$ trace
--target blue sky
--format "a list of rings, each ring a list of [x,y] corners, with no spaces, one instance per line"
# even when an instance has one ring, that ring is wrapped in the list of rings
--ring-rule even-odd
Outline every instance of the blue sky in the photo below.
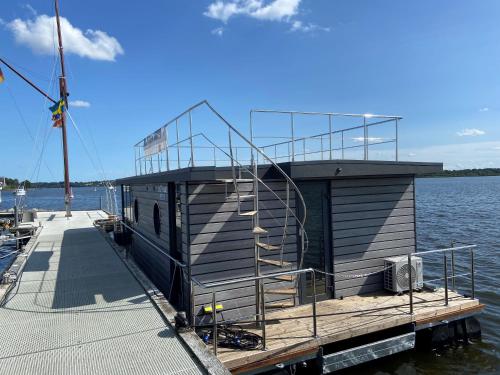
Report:
[[[396,114],[402,115],[400,153],[402,160],[443,161],[447,168],[500,167],[500,28],[498,21],[499,1],[426,0],[410,2],[383,0],[249,0],[149,1],[146,7],[142,2],[88,0],[84,2],[62,1],[61,10],[67,28],[64,36],[68,67],[68,84],[72,99],[88,107],[72,106],[71,110],[94,160],[92,165],[73,128],[69,129],[71,177],[75,180],[98,179],[96,147],[108,178],[134,174],[133,144],[193,103],[207,99],[239,128],[246,130],[248,126],[248,109],[256,108],[296,109],[314,111]],[[41,180],[62,180],[61,144],[59,131],[52,130],[43,98],[2,67],[6,82],[0,86],[0,148],[5,159],[0,168],[0,175]],[[52,1],[8,1],[0,11],[0,55],[29,76],[42,87],[48,88],[53,67]],[[48,136],[41,168],[36,168],[44,136]],[[38,142],[35,148],[27,129]],[[14,100],[22,112],[24,121],[20,117]]]

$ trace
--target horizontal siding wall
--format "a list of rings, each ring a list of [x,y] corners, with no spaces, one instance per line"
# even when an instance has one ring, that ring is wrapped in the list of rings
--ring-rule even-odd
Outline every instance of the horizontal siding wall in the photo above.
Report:
[[[134,200],[138,200],[139,218],[137,222],[132,218],[131,223],[135,229],[169,254],[170,248],[168,202],[168,192],[167,185],[131,185],[130,190],[132,206],[132,217],[133,215]],[[134,241],[131,253],[134,259],[141,268],[159,289],[167,296],[170,291],[170,262],[168,257],[153,248],[144,241],[134,235]],[[161,229],[160,235],[156,234],[154,228],[153,212],[155,203],[158,203],[160,209]]]
[[[335,298],[352,295],[368,293],[383,289],[383,272],[376,272],[383,270],[384,258],[395,256],[405,255],[415,251],[415,221],[414,182],[413,177],[393,177],[389,178],[373,178],[334,180],[331,187],[332,210],[333,265]]]
[[[252,233],[252,218],[247,216],[238,216],[238,206],[233,184],[217,183],[188,184],[185,198],[188,204],[182,211],[189,215],[189,230],[184,233],[183,241],[190,246],[191,275],[202,282],[211,282],[255,276],[254,237]],[[255,285],[253,281],[217,288],[217,301],[224,305],[224,319],[233,319],[251,317],[255,312]],[[259,197],[260,226],[269,231],[269,242],[266,235],[261,236],[261,241],[276,245],[281,245],[286,211],[279,199],[264,186],[259,187]],[[289,217],[286,244],[284,250],[284,259],[296,265],[297,253],[295,219]],[[202,315],[202,307],[211,303],[211,290],[194,286],[195,310],[199,322],[208,322],[212,317]],[[286,184],[282,182],[265,182],[283,201],[286,201]],[[291,283],[267,280],[266,287],[291,287]],[[279,253],[261,250],[262,258],[279,259]],[[252,191],[252,183],[239,183],[240,192],[244,194]],[[279,272],[279,268],[271,266],[261,266],[262,273]],[[242,211],[253,211],[253,201],[249,200],[242,205]],[[266,295],[267,301],[278,301],[287,297]],[[295,208],[294,192],[290,193],[290,207]]]

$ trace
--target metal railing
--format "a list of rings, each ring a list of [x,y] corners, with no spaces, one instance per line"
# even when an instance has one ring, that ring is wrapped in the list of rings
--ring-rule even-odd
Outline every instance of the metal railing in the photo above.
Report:
[[[449,280],[451,277],[452,285],[452,290],[457,290],[456,285],[456,279],[470,277],[470,298],[475,300],[475,264],[474,253],[478,246],[473,244],[465,244],[461,246],[455,246],[455,243],[460,243],[462,242],[451,241],[451,247],[447,248],[427,251],[423,251],[408,255],[409,273],[409,281],[412,277],[411,272],[411,260],[412,256],[426,257],[430,255],[442,254],[443,277],[427,281],[428,284],[437,281],[444,281],[444,304],[449,305]],[[456,272],[456,252],[469,251],[469,272],[458,274]],[[409,291],[410,305],[410,311],[413,315],[413,291],[411,287]],[[451,276],[449,275],[448,262],[448,254],[450,255],[451,265]]]
[[[205,283],[192,276],[186,276],[191,288],[190,304],[191,308],[191,326],[196,327],[195,298],[194,285],[207,290],[211,290],[212,323],[213,352],[217,354],[218,345],[217,340],[217,333],[219,322],[217,316],[217,292],[214,288],[254,281],[259,283],[261,312],[260,317],[256,322],[261,326],[263,350],[266,348],[266,317],[264,285],[264,280],[289,275],[298,275],[311,274],[312,291],[311,314],[294,316],[286,319],[311,319],[313,323],[312,337],[318,337],[317,318],[328,316],[346,314],[346,311],[330,312],[318,314],[317,307],[316,273],[322,273],[332,275],[312,268],[285,271],[250,277],[242,277],[221,281]],[[415,303],[413,297],[415,287],[412,282],[412,261],[414,257],[426,257],[442,253],[443,265],[443,277],[426,282],[444,281],[444,298],[443,302],[446,307],[449,303],[449,279],[452,279],[452,290],[456,290],[455,279],[470,276],[470,299],[475,299],[475,263],[474,252],[478,249],[477,245],[454,246],[454,241],[452,246],[448,248],[426,251],[408,254],[409,273],[408,278],[410,286],[408,292],[408,303],[388,306],[377,309],[409,306],[409,314],[413,316]],[[121,221],[122,225],[127,228],[156,250],[161,253],[188,275],[186,264],[174,258],[160,247],[152,242],[146,237],[125,222]],[[469,272],[456,275],[456,253],[469,251]],[[366,310],[362,309],[351,310],[352,313],[359,313],[365,311],[373,311],[373,307]],[[451,276],[449,273],[448,262],[449,258],[451,262]],[[347,278],[365,277],[367,275],[354,275]],[[424,288],[426,283],[424,279]]]
[[[233,141],[231,145],[219,143],[219,148],[229,151],[234,158],[244,164],[250,164],[254,155],[258,164],[316,160],[326,160],[345,159],[348,150],[363,149],[362,159],[370,160],[370,147],[379,145],[394,144],[394,160],[398,161],[399,123],[402,117],[370,114],[357,114],[326,112],[314,112],[259,110],[250,110],[250,140],[239,145]],[[136,176],[199,166],[231,166],[231,160],[225,157],[221,158],[216,147],[196,143],[195,125],[192,113],[205,106],[234,132],[246,140],[245,136],[228,122],[205,100],[189,108],[134,145]],[[255,114],[277,114],[289,116],[290,123],[283,131],[272,126],[275,130],[280,132],[279,136],[273,135],[254,134],[258,124],[255,118]],[[298,118],[304,116],[317,116],[328,119],[321,127],[323,131],[305,136],[298,136],[298,131],[303,130],[298,123]],[[371,137],[370,129],[384,124],[394,125],[394,130],[389,137]],[[362,124],[346,127],[336,123],[339,118],[362,120]],[[361,136],[350,138],[346,135],[359,131]],[[214,140],[216,134],[210,136]],[[254,154],[256,148],[259,152]],[[186,135],[181,138],[181,133]],[[271,141],[264,143],[266,139]],[[280,139],[279,143],[274,141]]]
[[[258,146],[269,155],[274,155],[274,161],[281,162],[306,161],[308,155],[314,155],[321,160],[345,159],[345,150],[363,148],[363,160],[369,160],[369,150],[370,146],[394,143],[395,147],[395,161],[399,159],[399,151],[398,147],[399,137],[399,121],[403,118],[399,116],[394,116],[367,114],[358,114],[327,112],[308,112],[296,111],[262,110],[250,110],[250,131],[252,143],[255,139],[286,139],[282,141]],[[288,132],[285,128],[286,136],[263,136],[254,134],[255,122],[255,117],[257,113],[266,114],[276,114],[289,116]],[[306,136],[297,137],[297,116],[318,116],[328,119],[325,125],[326,131]],[[394,123],[394,135],[389,138],[370,137],[369,128],[387,123]],[[362,119],[362,124],[343,128],[334,124],[336,118]],[[347,145],[345,134],[356,130],[363,130],[363,135],[354,139],[363,143],[359,145]],[[278,154],[278,148],[284,149],[284,153]],[[334,145],[338,137],[339,147]],[[368,122],[375,118],[376,122]]]
[[[260,293],[260,301],[261,309],[260,314],[261,318],[257,321],[260,325],[262,338],[262,346],[265,351],[266,347],[266,314],[265,303],[264,280],[283,276],[298,275],[310,273],[313,276],[311,277],[313,290],[312,297],[312,313],[311,317],[313,322],[313,333],[312,337],[317,337],[317,322],[316,299],[316,279],[315,270],[311,268],[307,268],[305,269],[301,269],[274,273],[251,277],[237,278],[219,282],[203,283],[192,277],[191,282],[204,289],[212,289],[212,326],[213,350],[215,355],[217,355],[217,349],[218,345],[217,340],[217,327],[218,323],[217,316],[217,304],[216,291],[214,288],[222,286],[232,285],[247,282],[256,281],[259,283]],[[194,289],[192,285],[191,290]]]

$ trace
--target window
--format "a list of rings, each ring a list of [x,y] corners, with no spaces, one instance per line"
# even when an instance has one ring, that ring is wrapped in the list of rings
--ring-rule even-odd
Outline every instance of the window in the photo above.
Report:
[[[136,223],[139,221],[139,210],[138,201],[136,198],[134,201],[134,219]]]
[[[161,232],[161,224],[160,209],[158,203],[155,203],[153,211],[153,220],[155,233],[159,236]]]

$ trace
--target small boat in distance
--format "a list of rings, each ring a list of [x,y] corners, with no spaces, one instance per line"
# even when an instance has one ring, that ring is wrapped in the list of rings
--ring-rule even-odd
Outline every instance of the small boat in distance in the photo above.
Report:
[[[24,187],[21,187],[17,188],[14,192],[14,194],[17,196],[25,196],[26,194],[26,189],[25,191]]]

